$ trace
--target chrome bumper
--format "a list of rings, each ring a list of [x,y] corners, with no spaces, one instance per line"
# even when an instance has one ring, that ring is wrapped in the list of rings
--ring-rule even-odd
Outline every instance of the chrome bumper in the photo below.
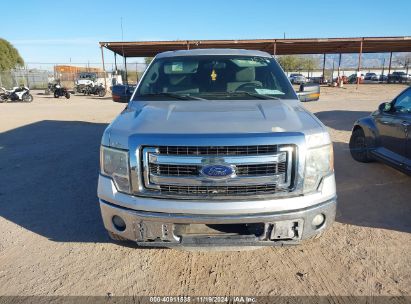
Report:
[[[139,211],[117,206],[100,199],[100,204],[103,221],[106,229],[125,238],[136,242],[140,245],[153,247],[194,246],[268,246],[292,244],[296,244],[303,240],[314,236],[330,226],[335,221],[336,205],[336,197],[303,209],[284,212],[275,212],[258,214],[222,215],[179,214]],[[220,235],[211,237],[206,235],[185,236],[176,234],[176,229],[179,225],[194,224],[252,224],[255,223],[262,223],[265,231],[260,235]],[[121,217],[125,223],[125,231],[119,231],[115,226],[112,220],[115,215]],[[319,227],[313,227],[312,222],[317,214],[325,215],[325,223]]]

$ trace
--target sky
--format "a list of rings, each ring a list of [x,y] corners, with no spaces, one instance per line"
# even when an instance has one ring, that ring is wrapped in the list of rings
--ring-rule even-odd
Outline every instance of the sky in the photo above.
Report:
[[[98,41],[122,41],[174,40],[282,38],[334,37],[389,36],[411,36],[411,26],[407,26],[411,16],[411,0],[340,1],[320,0],[305,1],[247,0],[205,0],[201,1],[189,0],[129,1],[79,1],[19,0],[17,8],[17,1],[2,1],[2,12],[16,12],[3,14],[0,20],[0,37],[8,40],[18,49],[26,63],[101,63],[101,56]],[[113,55],[106,52],[106,62],[113,62]],[[124,29],[122,39],[121,23]]]

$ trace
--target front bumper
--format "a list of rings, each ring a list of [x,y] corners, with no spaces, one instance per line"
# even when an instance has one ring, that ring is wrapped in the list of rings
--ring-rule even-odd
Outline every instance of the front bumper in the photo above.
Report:
[[[311,238],[328,228],[335,221],[336,205],[336,197],[319,204],[302,209],[290,211],[247,215],[210,215],[188,214],[178,214],[138,211],[114,205],[100,199],[100,204],[103,221],[106,229],[124,238],[137,242],[138,245],[154,247],[193,246],[266,246],[296,244],[305,239]],[[263,229],[257,234],[240,234],[224,233],[215,235],[199,234],[187,234],[181,233],[181,227],[198,226],[226,225],[235,224],[245,228],[256,223]],[[118,230],[113,223],[113,216],[118,216],[126,223],[123,231]],[[325,222],[319,226],[312,225],[314,217],[319,214],[325,215]]]

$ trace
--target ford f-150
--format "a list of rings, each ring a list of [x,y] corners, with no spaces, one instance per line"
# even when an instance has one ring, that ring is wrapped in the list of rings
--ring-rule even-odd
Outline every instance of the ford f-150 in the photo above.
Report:
[[[140,246],[161,247],[184,246],[264,246],[292,244],[320,235],[335,220],[336,204],[336,191],[333,164],[333,149],[330,137],[324,125],[302,106],[295,91],[280,66],[270,54],[259,51],[220,49],[166,51],[155,57],[135,89],[127,106],[107,128],[102,137],[98,194],[104,226],[114,240],[133,240]]]

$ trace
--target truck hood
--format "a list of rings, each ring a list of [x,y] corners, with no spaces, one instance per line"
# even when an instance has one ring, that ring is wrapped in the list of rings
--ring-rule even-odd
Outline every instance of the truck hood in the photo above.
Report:
[[[294,132],[300,132],[306,134],[324,132],[324,127],[318,119],[304,108],[298,100],[253,100],[223,101],[219,100],[195,101],[183,101],[163,101],[131,102],[127,108],[113,121],[107,129],[102,143],[117,146],[127,148],[127,140],[129,136],[137,134],[214,134],[253,133]]]

